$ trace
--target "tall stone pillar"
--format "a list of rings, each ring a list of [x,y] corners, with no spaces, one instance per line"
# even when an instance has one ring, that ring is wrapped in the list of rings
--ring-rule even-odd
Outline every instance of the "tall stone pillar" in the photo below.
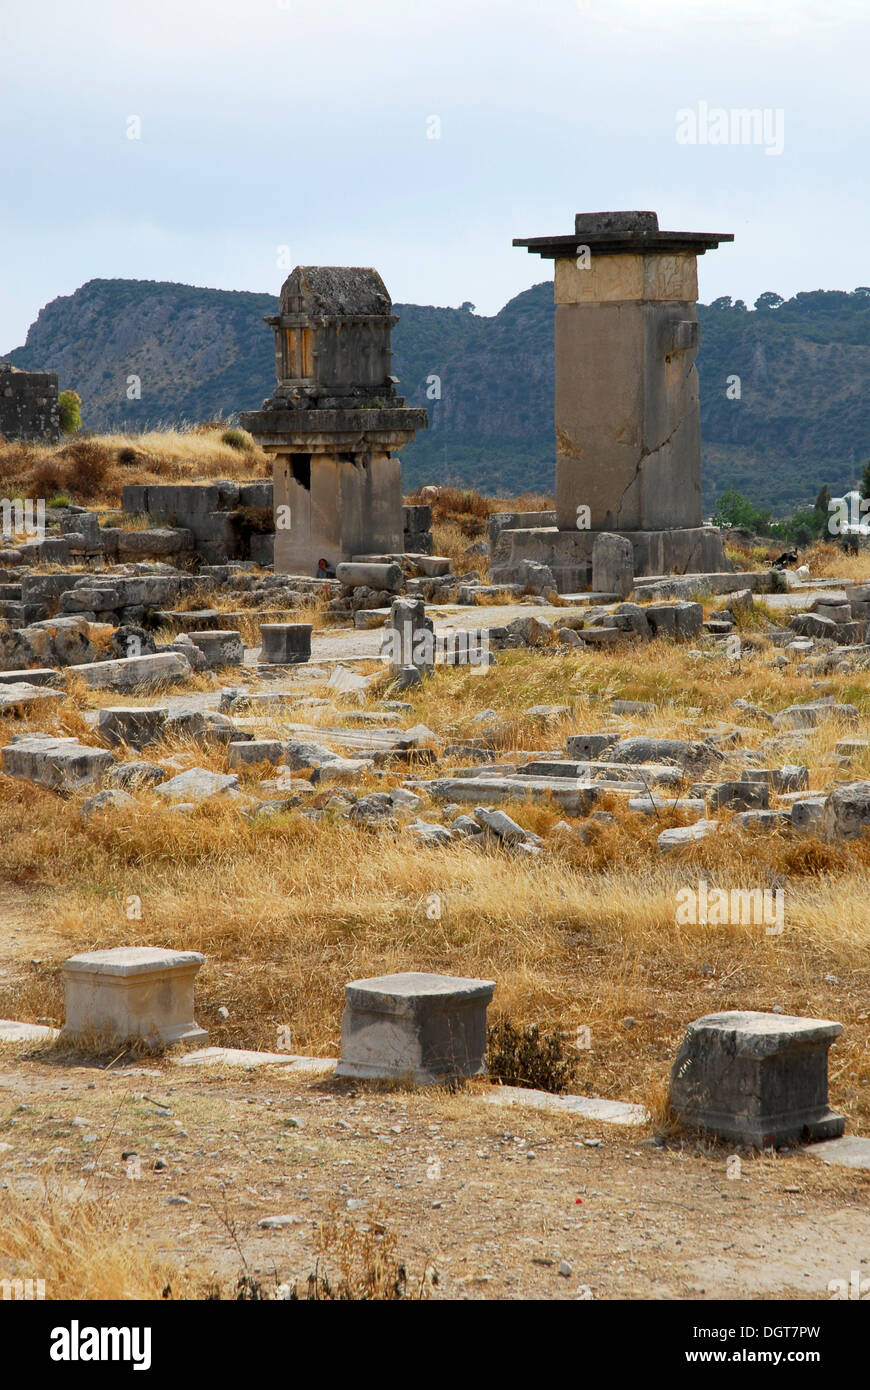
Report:
[[[618,532],[632,541],[636,574],[696,571],[725,566],[719,533],[702,527],[699,394],[695,361],[699,344],[697,257],[732,235],[660,231],[655,212],[577,213],[574,234],[514,240],[514,244],[555,262],[555,360],[556,528],[513,529],[501,533],[493,576],[504,578],[525,557],[551,564],[561,591],[578,585],[589,571],[595,532]]]

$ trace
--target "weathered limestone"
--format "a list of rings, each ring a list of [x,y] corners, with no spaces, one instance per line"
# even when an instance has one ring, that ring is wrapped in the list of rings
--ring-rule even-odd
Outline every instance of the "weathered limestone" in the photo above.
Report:
[[[181,773],[156,787],[156,793],[170,802],[197,802],[219,794],[236,794],[238,790],[238,777],[233,774],[218,774],[202,768],[193,768]]]
[[[314,625],[301,623],[260,624],[261,643],[260,664],[294,665],[306,663],[311,657],[311,636]]]
[[[404,578],[401,566],[394,562],[381,563],[377,562],[343,562],[336,567],[336,577],[341,584],[347,588],[366,587],[379,591],[398,592],[402,587]]]
[[[613,736],[612,743],[601,752],[601,762],[611,764],[674,763],[687,773],[700,774],[721,761],[721,754],[709,744],[705,742],[663,738],[640,735],[622,739]]]
[[[6,362],[0,362],[0,434],[11,440],[31,440],[55,444],[60,439],[60,418],[58,400],[58,378],[56,372],[36,372],[24,371]]]
[[[689,826],[672,828],[662,831],[657,838],[657,847],[660,852],[665,853],[681,848],[706,838],[715,833],[719,823],[715,820],[702,819]]]
[[[189,678],[192,669],[188,660],[179,652],[165,652],[158,654],[83,664],[76,667],[76,675],[82,678],[90,689],[109,689],[126,690],[158,688],[165,684],[174,684]]]
[[[634,554],[631,542],[624,537],[605,531],[595,535],[592,552],[592,589],[597,592],[616,594],[625,599],[633,589],[634,564]]]
[[[275,530],[274,564],[276,572],[316,575],[321,558],[332,568],[356,555],[402,553],[404,524],[398,451],[428,422],[426,410],[404,408],[404,399],[397,397],[391,369],[391,331],[396,321],[385,285],[376,271],[364,268],[297,266],[282,286],[279,315],[267,320],[275,334],[277,388],[260,411],[242,414],[241,423],[273,458]]]
[[[434,666],[434,628],[432,620],[426,616],[423,599],[397,599],[392,602],[389,622],[386,627],[382,649],[388,656],[391,674],[396,675],[404,667],[413,666],[421,672],[431,671]]]
[[[75,955],[66,961],[63,968],[66,998],[66,1012],[62,1038],[72,1041],[96,1038],[122,1042],[144,1041],[153,1046],[171,1046],[178,1043],[200,1044],[206,1042],[208,1035],[194,1020],[194,979],[205,958],[201,953],[166,950],[153,947],[124,947]]]
[[[789,707],[779,712],[774,718],[774,727],[780,729],[800,729],[817,727],[825,720],[833,718],[848,722],[857,722],[859,715],[857,707],[849,704],[839,704],[832,700],[819,700]]]
[[[605,751],[619,742],[619,735],[615,733],[596,733],[592,734],[581,734],[569,736],[566,743],[566,750],[568,759],[586,760],[601,758]]]
[[[830,1045],[843,1031],[841,1023],[769,1013],[732,1011],[706,1016],[690,1024],[671,1071],[670,1103],[684,1127],[700,1129],[731,1141],[760,1147],[781,1145],[800,1140],[827,1140],[843,1134],[845,1121],[828,1109],[827,1057]]]
[[[125,744],[138,749],[158,741],[162,735],[168,714],[167,707],[129,707],[120,706],[104,708],[99,713],[97,723],[98,732],[112,746]]]
[[[634,575],[726,569],[720,534],[701,525],[700,420],[695,362],[699,343],[696,258],[731,235],[660,231],[654,212],[607,212],[576,215],[574,235],[518,239],[514,243],[555,262],[555,325],[556,529],[503,530],[492,580],[510,579],[523,558],[551,565],[561,592],[588,585],[595,533],[619,531],[632,545]]]
[[[239,742],[230,742],[227,746],[227,766],[232,769],[250,766],[263,761],[274,763],[280,762],[284,755],[284,744],[278,740],[259,739]]]
[[[4,682],[0,687],[0,714],[13,710],[23,710],[38,705],[49,707],[57,704],[64,699],[64,695],[57,691],[24,681],[14,683]]]
[[[45,733],[33,733],[15,736],[7,746],[2,749],[3,769],[6,775],[26,779],[48,788],[71,790],[97,782],[115,763],[113,755],[108,751],[83,745],[73,737],[60,737]]]
[[[425,1086],[485,1074],[486,1010],[494,992],[495,982],[414,972],[353,981],[346,986],[346,1001],[342,1024],[341,1058],[336,1076],[412,1081]]]
[[[204,655],[210,669],[218,669],[225,666],[241,665],[244,657],[244,645],[239,632],[235,630],[215,630],[189,632],[188,638]]]
[[[819,827],[824,837],[829,840],[841,839],[850,840],[860,837],[870,825],[870,782],[862,781],[834,788],[827,797],[819,821]]]

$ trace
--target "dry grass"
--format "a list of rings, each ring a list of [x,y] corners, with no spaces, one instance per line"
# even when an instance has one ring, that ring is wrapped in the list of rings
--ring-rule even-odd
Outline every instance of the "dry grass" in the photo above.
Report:
[[[434,851],[416,844],[400,830],[358,828],[331,810],[316,824],[302,810],[327,806],[333,789],[314,789],[299,806],[271,820],[248,821],[233,802],[213,801],[184,816],[161,806],[152,792],[137,792],[137,807],[84,819],[77,814],[84,793],[67,798],[6,778],[0,781],[0,878],[24,896],[31,919],[51,934],[52,950],[0,992],[0,1015],[20,1018],[61,1017],[60,960],[74,951],[136,942],[201,950],[208,956],[198,987],[200,1020],[218,1044],[274,1048],[282,1027],[289,1027],[293,1051],[335,1055],[346,980],[409,968],[497,979],[498,1012],[573,1035],[582,1024],[592,1029],[593,1049],[579,1054],[577,1089],[646,1102],[654,1098],[687,1021],[713,1009],[781,1006],[788,1012],[841,1018],[848,1030],[838,1046],[832,1090],[838,1107],[870,1117],[870,1037],[866,1009],[870,936],[864,905],[870,883],[870,841],[835,845],[784,836],[745,836],[720,812],[721,834],[672,857],[657,853],[657,833],[684,816],[635,816],[619,796],[601,800],[613,823],[584,822],[590,843],[549,834],[563,812],[553,803],[527,803],[508,807],[522,825],[548,838],[544,858],[534,860],[457,843]],[[445,740],[480,732],[471,716],[489,705],[502,723],[499,740],[506,749],[559,749],[571,731],[607,727],[611,698],[654,699],[657,711],[637,731],[694,737],[716,720],[735,722],[731,702],[739,694],[773,711],[817,692],[793,670],[771,672],[753,657],[737,668],[721,659],[694,660],[679,646],[652,642],[639,665],[634,652],[510,654],[486,677],[442,669],[419,691],[409,692],[408,723],[424,722]],[[675,920],[677,889],[700,880],[728,888],[785,887],[786,931],[768,938],[762,925],[679,927]],[[859,726],[825,725],[811,732],[799,758],[811,767],[811,785],[830,784],[835,739],[868,730],[866,680],[829,687],[864,710]],[[225,750],[177,740],[147,750],[145,756],[224,770]],[[287,736],[286,721],[344,723],[340,705],[326,710],[257,715],[249,726],[256,735]],[[522,712],[538,703],[571,703],[575,715],[548,727]],[[86,727],[75,698],[61,707],[57,726],[81,736]],[[771,734],[770,724],[740,714],[750,745]],[[260,796],[257,780],[275,772],[264,766],[241,773],[241,791]],[[383,789],[401,780],[396,775],[362,777],[357,790]],[[142,919],[129,922],[123,904],[134,894],[142,901]],[[432,892],[441,900],[441,918],[433,922],[425,912]],[[116,699],[108,692],[85,697],[93,707]],[[870,775],[867,758],[849,776]],[[435,804],[421,814],[440,818]]]
[[[246,479],[270,475],[270,459],[255,445],[242,451],[221,441],[226,426],[216,425],[212,428],[163,430],[137,434],[108,434],[77,437],[54,446],[31,443],[0,443],[0,485],[6,495],[50,498],[62,492],[77,502],[117,508],[121,500],[121,488],[128,483],[193,482],[214,479]]]
[[[47,1185],[41,1198],[25,1197],[10,1187],[0,1192],[0,1279],[44,1281],[46,1300],[122,1301],[194,1296],[192,1278],[132,1236],[126,1219],[107,1195],[88,1192],[84,1184],[75,1184],[77,1192]]]

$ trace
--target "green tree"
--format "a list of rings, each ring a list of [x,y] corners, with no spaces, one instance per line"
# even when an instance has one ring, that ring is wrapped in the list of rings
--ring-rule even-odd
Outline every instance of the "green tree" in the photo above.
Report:
[[[755,301],[754,306],[756,310],[775,309],[781,306],[784,302],[784,298],[775,292],[766,291],[762,293]]]
[[[818,494],[814,504],[814,511],[821,513],[827,518],[831,493],[828,485],[824,483]]]
[[[753,531],[763,533],[769,529],[771,513],[759,509],[748,499],[743,496],[732,486],[725,490],[718,499],[713,518],[715,525],[730,527],[740,527]]]
[[[863,466],[858,490],[862,499],[870,497],[870,460]]]
[[[82,421],[81,412],[81,398],[76,391],[68,389],[60,393],[58,400],[61,431],[66,434],[73,434],[81,428]]]

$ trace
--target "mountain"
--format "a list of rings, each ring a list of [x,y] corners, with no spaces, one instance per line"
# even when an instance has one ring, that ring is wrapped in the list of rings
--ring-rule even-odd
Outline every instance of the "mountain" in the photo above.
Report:
[[[705,507],[730,485],[778,514],[812,500],[825,481],[836,494],[853,484],[870,449],[870,288],[850,292],[814,290],[784,301],[771,292],[761,296],[753,310],[726,297],[699,308],[703,342],[699,354]],[[277,311],[276,297],[152,281],[94,280],[43,308],[22,345],[5,359],[24,369],[58,371],[60,384],[80,392],[85,427],[95,430],[135,430],[257,409],[274,382],[272,333],[261,320]],[[406,488],[433,481],[459,482],[497,495],[553,490],[553,283],[543,282],[516,296],[492,317],[478,316],[470,304],[455,308],[395,304],[400,320],[394,333],[394,368],[408,404],[428,407],[431,427],[402,453]],[[141,399],[128,399],[128,377],[140,378]]]

